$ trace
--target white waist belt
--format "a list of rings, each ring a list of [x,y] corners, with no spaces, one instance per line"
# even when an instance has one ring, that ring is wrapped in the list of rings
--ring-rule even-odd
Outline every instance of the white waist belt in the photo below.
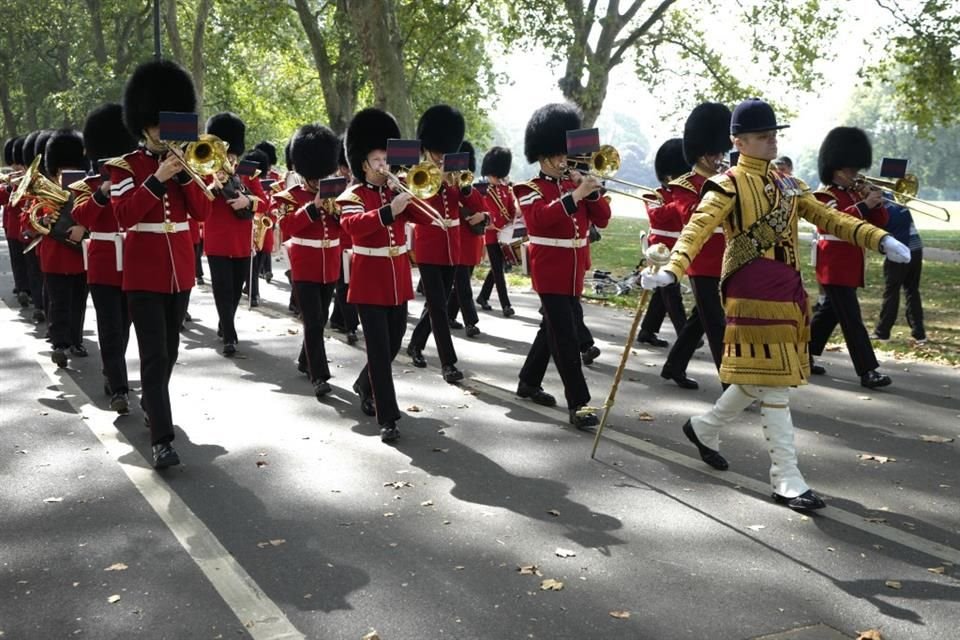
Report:
[[[407,253],[407,247],[402,245],[398,246],[375,247],[366,247],[354,245],[353,248],[353,254],[359,255],[377,257],[394,257]]]
[[[460,225],[460,218],[451,219],[447,218],[443,218],[443,223],[446,228],[456,227]]]
[[[654,228],[650,228],[649,231],[649,235],[655,235],[664,237],[675,238],[680,238],[680,232],[662,230]]]
[[[570,248],[580,248],[585,246],[589,243],[587,238],[553,238],[533,236],[529,236],[529,240],[531,244],[543,246]]]
[[[336,247],[340,245],[340,238],[330,239],[308,239],[296,237],[292,237],[290,240],[292,244],[315,248],[319,248],[323,249]]]
[[[116,271],[122,271],[123,257],[123,245],[124,233],[119,232],[90,232],[87,241],[82,244],[84,269],[88,271],[88,249],[89,241],[97,241],[112,242],[115,247],[115,257]]]
[[[718,227],[712,232],[715,234],[723,234],[724,232],[723,228],[722,227]]]
[[[847,242],[840,238],[833,235],[828,234],[818,235],[818,239],[827,241],[842,242]]]
[[[188,221],[182,222],[145,223],[139,223],[129,228],[130,231],[152,233],[177,233],[187,231],[190,229]]]

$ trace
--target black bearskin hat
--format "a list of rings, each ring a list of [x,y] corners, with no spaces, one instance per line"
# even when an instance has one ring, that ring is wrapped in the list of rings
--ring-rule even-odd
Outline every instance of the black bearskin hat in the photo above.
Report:
[[[672,179],[682,176],[690,171],[691,164],[686,161],[684,154],[684,140],[680,138],[672,138],[662,144],[656,153],[654,162],[656,175],[659,182],[665,183]]]
[[[476,173],[476,154],[474,146],[468,141],[464,140],[460,145],[459,152],[464,153],[469,153],[469,163],[468,167],[470,172]]]
[[[89,165],[84,149],[84,140],[78,131],[70,129],[61,129],[54,132],[50,137],[45,148],[44,159],[47,175],[54,178],[62,169],[86,170]]]
[[[418,122],[416,134],[421,143],[423,149],[443,154],[457,152],[462,144],[465,133],[465,122],[461,113],[453,107],[443,104],[438,104],[427,109],[421,116]]]
[[[271,167],[277,164],[278,159],[276,146],[272,143],[268,141],[260,141],[254,148],[264,153],[270,163]]]
[[[245,155],[242,159],[244,161],[256,162],[257,163],[261,178],[266,178],[269,171],[272,166],[266,153],[260,149],[255,148]]]
[[[566,154],[566,131],[581,129],[581,114],[578,108],[569,103],[554,103],[543,106],[535,111],[526,125],[524,145],[524,153],[528,162],[533,163],[544,157]]]
[[[30,133],[26,136],[22,145],[22,150],[21,152],[24,166],[29,166],[33,161],[36,156],[35,144],[38,136],[40,135],[41,131],[37,130]]]
[[[14,140],[12,148],[12,156],[14,164],[22,165],[24,164],[23,159],[23,154],[24,142],[26,138],[24,135]]]
[[[242,156],[245,150],[245,124],[237,115],[227,112],[222,112],[212,116],[206,121],[205,132],[216,136],[228,144],[228,152],[238,157]]]
[[[159,111],[188,112],[196,112],[197,99],[192,78],[186,70],[174,61],[167,60],[143,62],[136,68],[126,84],[123,97],[123,118],[128,131],[138,140],[143,137],[144,129],[159,124]]]
[[[337,172],[338,148],[339,142],[337,136],[327,127],[317,124],[308,124],[300,127],[294,135],[291,142],[291,156],[295,169],[300,176],[307,180],[324,178]]]
[[[375,150],[386,150],[388,139],[401,137],[400,129],[394,117],[389,113],[376,108],[368,108],[360,111],[354,115],[346,130],[344,144],[351,171],[357,179],[362,180],[364,176],[363,164],[366,160],[369,153]]]
[[[132,137],[123,122],[121,105],[114,103],[108,103],[97,108],[88,115],[85,122],[83,132],[83,140],[87,156],[93,163],[98,160],[118,157],[134,150],[137,145],[137,140]]]
[[[509,175],[512,163],[512,152],[508,149],[504,147],[492,147],[485,155],[481,164],[481,175],[486,176],[493,176],[501,179],[505,178]]]
[[[291,150],[292,136],[287,142],[284,148],[285,167],[289,171],[294,171],[293,160],[291,154]]]
[[[34,142],[33,157],[44,156],[41,160],[39,166],[40,172],[49,177],[51,175],[46,173],[46,161],[45,157],[46,153],[46,147],[47,143],[54,133],[52,130],[41,130],[38,134]]]
[[[7,140],[4,145],[3,150],[3,162],[5,166],[11,166],[14,162],[13,151],[13,147],[16,139],[15,137]]]
[[[861,129],[854,127],[836,127],[829,132],[820,147],[818,157],[818,171],[821,182],[825,185],[833,184],[833,171],[846,168],[867,169],[872,165],[872,146],[866,133]]]
[[[732,114],[728,107],[720,103],[705,102],[695,107],[685,122],[683,137],[683,154],[689,167],[701,157],[708,154],[727,153],[732,147],[729,133]]]

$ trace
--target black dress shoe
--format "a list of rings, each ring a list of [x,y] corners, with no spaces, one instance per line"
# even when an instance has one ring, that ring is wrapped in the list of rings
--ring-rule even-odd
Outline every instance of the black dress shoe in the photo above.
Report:
[[[260,299],[258,296],[254,296],[251,300],[250,302],[250,306],[253,307],[259,307],[260,305]]]
[[[352,345],[358,342],[358,337],[356,331],[347,331],[346,336],[347,344]]]
[[[698,449],[701,459],[707,464],[715,469],[723,471],[728,469],[728,463],[719,452],[707,447],[700,442],[694,431],[690,420],[687,420],[682,429],[684,434]]]
[[[794,510],[815,510],[825,508],[827,504],[812,490],[808,490],[804,493],[792,498],[788,498],[775,493],[772,494],[772,498],[779,504],[783,504]]]
[[[600,352],[599,348],[595,346],[591,346],[586,350],[581,353],[583,365],[589,365],[593,363],[596,358],[600,356]]]
[[[73,356],[80,357],[88,357],[88,353],[86,349],[83,345],[74,345],[70,347],[70,351]]]
[[[196,284],[199,285],[204,285],[205,283],[204,276],[200,275],[196,276]]]
[[[513,306],[508,306],[503,308],[502,312],[504,317],[509,318],[515,315],[515,310],[511,307]]]
[[[893,382],[890,377],[875,370],[872,370],[861,376],[861,386],[872,389],[884,387],[889,385]]]
[[[477,305],[479,306],[481,310],[488,311],[492,310],[492,306],[485,300],[480,300],[482,299],[478,298],[476,300]]]
[[[33,313],[32,318],[34,322],[39,323],[47,321],[46,320],[45,312],[39,309],[36,309]]]
[[[662,348],[669,346],[668,341],[661,339],[655,334],[645,331],[640,331],[636,342],[641,343],[648,344],[655,347]]]
[[[184,318],[184,322],[187,322],[192,321],[192,317],[187,310],[186,312],[185,310]]]
[[[822,365],[816,364],[814,360],[811,357],[810,364],[810,371],[812,375],[826,375],[826,369]]]
[[[375,416],[376,414],[375,404],[371,395],[364,394],[359,384],[355,383],[353,386],[353,391],[361,398],[361,411],[368,416]]]
[[[153,467],[158,470],[173,466],[180,464],[180,460],[177,453],[170,443],[154,444],[152,449],[153,455]]]
[[[569,411],[569,423],[579,430],[593,432],[600,421],[597,415],[593,411],[583,412],[581,408],[576,408]]]
[[[425,368],[427,365],[426,361],[422,354],[422,350],[411,345],[407,349],[407,354],[411,357],[413,366],[420,368]]]
[[[460,330],[458,329],[463,329],[463,324],[462,324],[458,321],[454,319],[450,319],[452,320],[449,320],[449,328],[451,329]]]
[[[226,342],[223,347],[222,354],[226,357],[233,357],[236,353],[237,349],[236,348],[236,344],[233,342]]]
[[[399,439],[400,433],[396,423],[391,421],[381,426],[380,433],[381,441],[385,443],[392,443]]]
[[[320,398],[326,395],[332,391],[332,386],[326,381],[318,380],[313,382],[314,392],[316,398]]]
[[[555,397],[547,393],[540,387],[534,387],[522,381],[518,385],[516,395],[522,398],[529,398],[534,402],[543,406],[551,407],[556,405],[556,401]]]
[[[463,373],[453,365],[443,365],[442,370],[442,378],[448,383],[453,384],[463,379]]]
[[[52,362],[56,364],[60,368],[66,368],[68,364],[68,359],[67,354],[65,349],[54,349],[51,354],[51,358]]]
[[[30,302],[30,296],[29,292],[23,291],[19,291],[17,294],[17,299],[22,308],[24,308],[28,306]]]
[[[267,272],[264,276],[265,280],[268,284],[272,282],[273,276],[272,272]]]
[[[481,333],[479,329],[476,325],[467,325],[465,328],[465,333],[466,337],[470,338],[478,336]]]
[[[110,404],[110,409],[121,415],[129,415],[129,403],[127,393],[122,391],[113,394]]]
[[[695,390],[699,388],[698,382],[694,379],[687,376],[684,372],[678,373],[665,369],[663,369],[660,374],[662,378],[674,381],[680,388],[691,390]]]

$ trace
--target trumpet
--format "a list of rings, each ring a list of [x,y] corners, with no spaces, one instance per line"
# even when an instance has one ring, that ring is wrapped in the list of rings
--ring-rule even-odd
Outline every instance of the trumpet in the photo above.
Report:
[[[455,186],[459,186],[461,188],[469,187],[473,185],[475,177],[472,171],[467,170],[465,171],[454,172],[455,179],[454,182]]]
[[[613,177],[621,165],[620,155],[616,148],[611,145],[602,145],[599,150],[587,156],[575,156],[573,160],[567,159],[569,169],[575,169],[584,164],[590,167],[586,173],[605,181],[611,181],[647,192],[643,195],[638,195],[625,191],[604,187],[607,191],[646,201],[650,201],[654,197],[658,202],[661,198],[655,189]]]
[[[150,144],[163,150],[173,155],[180,160],[184,170],[189,176],[193,182],[199,186],[208,200],[213,201],[216,196],[210,186],[205,183],[204,176],[209,174],[203,172],[191,164],[186,155],[184,150],[180,148],[177,144],[162,140],[156,139],[144,132]],[[195,163],[197,160],[197,151],[201,152],[199,157],[204,157],[205,152],[199,141],[187,144],[187,150],[190,150]]]
[[[878,187],[883,190],[890,191],[893,195],[893,199],[883,195],[884,200],[907,207],[913,212],[940,220],[944,222],[950,222],[951,217],[948,209],[916,197],[919,189],[919,179],[915,174],[907,173],[901,178],[884,178],[858,174],[854,181],[854,188],[860,190],[864,184],[868,184]],[[941,215],[918,207],[918,204],[943,213]]]

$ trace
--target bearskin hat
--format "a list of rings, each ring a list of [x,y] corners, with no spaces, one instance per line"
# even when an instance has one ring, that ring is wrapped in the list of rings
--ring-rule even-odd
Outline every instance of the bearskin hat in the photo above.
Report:
[[[581,114],[578,108],[569,103],[554,103],[543,106],[535,111],[526,125],[524,144],[524,153],[528,162],[533,163],[544,157],[566,154],[566,131],[581,129]]]
[[[72,129],[61,129],[52,133],[45,147],[44,159],[47,175],[52,177],[57,175],[62,169],[85,170],[90,166],[84,150],[84,142],[80,132]]]
[[[458,152],[463,141],[465,132],[465,122],[461,113],[453,107],[443,104],[438,104],[427,109],[421,116],[418,122],[416,134],[421,143],[423,149],[443,154]]]
[[[512,163],[512,153],[508,148],[496,146],[490,149],[483,158],[481,165],[481,175],[486,176],[493,176],[502,179],[509,175]]]
[[[691,165],[685,160],[682,138],[673,138],[668,140],[660,146],[655,155],[654,164],[656,175],[659,182],[665,183],[672,179],[676,178],[689,172]]]
[[[291,156],[295,169],[299,175],[308,180],[324,178],[337,171],[338,149],[338,137],[328,128],[318,124],[308,124],[300,127],[295,134],[291,142]]]
[[[35,144],[38,136],[40,135],[41,131],[37,130],[30,133],[25,137],[22,147],[22,157],[24,166],[29,166],[33,161],[36,156]]]
[[[468,141],[464,140],[461,144],[459,150],[460,153],[469,153],[469,162],[468,167],[470,172],[476,173],[476,154],[474,146]]]
[[[143,62],[136,68],[126,84],[123,97],[123,118],[128,131],[138,140],[143,137],[144,129],[159,124],[159,111],[188,112],[196,112],[197,99],[192,78],[186,70],[174,61],[167,60]]]
[[[291,154],[291,150],[292,136],[287,142],[284,148],[285,160],[285,166],[288,171],[294,171],[293,160]]]
[[[15,139],[12,146],[12,155],[13,163],[20,165],[24,165],[23,158],[23,154],[24,142],[26,138],[25,136],[20,136]]]
[[[727,153],[732,147],[729,131],[732,114],[728,107],[720,103],[705,102],[695,107],[685,122],[683,138],[683,154],[689,167],[693,166],[700,157],[710,154]]]
[[[205,132],[216,136],[228,144],[228,152],[238,157],[243,155],[245,148],[245,123],[236,115],[229,112],[222,112],[212,116],[206,121]]]
[[[272,166],[266,153],[265,153],[260,149],[254,148],[241,159],[244,161],[256,162],[260,173],[260,177],[266,177],[269,171]]]
[[[95,109],[87,116],[83,130],[83,140],[87,156],[92,162],[103,159],[119,157],[135,149],[138,141],[132,137],[124,125],[121,105],[116,103],[107,103]]]
[[[10,166],[14,163],[13,152],[13,148],[16,138],[9,138],[4,144],[3,151],[3,162],[5,166]]]
[[[823,184],[828,185],[833,182],[833,171],[846,168],[865,169],[872,165],[872,145],[866,133],[861,129],[854,127],[836,127],[829,132],[820,147],[818,157],[818,171],[820,179]]]
[[[41,130],[38,134],[34,142],[33,157],[44,156],[40,161],[39,170],[45,175],[50,176],[46,171],[46,162],[45,158],[46,152],[46,147],[47,143],[54,133],[52,130]]]
[[[351,171],[357,179],[362,179],[364,175],[363,164],[370,152],[379,149],[386,150],[388,139],[401,137],[400,129],[394,117],[389,113],[376,108],[368,108],[360,111],[354,115],[346,130],[344,144]]]
[[[272,143],[268,141],[261,141],[253,148],[264,153],[268,159],[271,167],[276,166],[278,159],[276,146]]]

